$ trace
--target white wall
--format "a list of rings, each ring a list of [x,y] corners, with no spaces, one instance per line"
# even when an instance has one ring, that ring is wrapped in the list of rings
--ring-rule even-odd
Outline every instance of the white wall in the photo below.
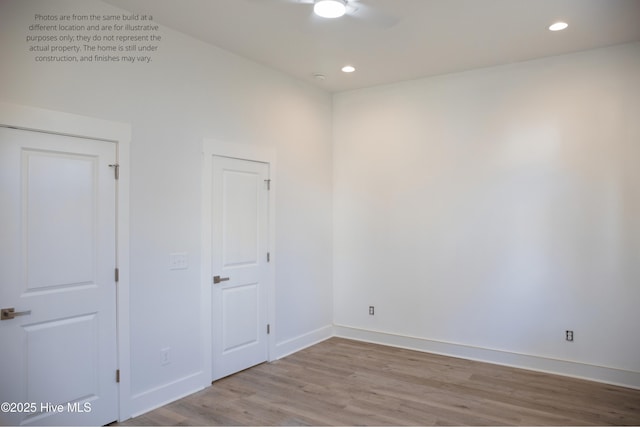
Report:
[[[337,94],[334,98],[334,317],[338,334],[500,362],[640,386],[640,226],[640,43]],[[575,330],[575,342],[565,342],[564,330]],[[375,305],[375,316],[368,316],[368,305]]]
[[[318,330],[330,332],[332,320],[331,195],[331,95],[263,67],[163,27],[163,39],[152,64],[73,64],[35,63],[26,49],[25,38],[34,13],[122,13],[102,2],[81,0],[2,0],[0,6],[0,100],[132,124],[131,161],[131,273],[131,411],[140,412],[189,390],[190,378],[203,370],[200,312],[201,149],[204,138],[275,147],[277,157],[276,244],[276,341],[289,351],[316,339]],[[188,252],[189,269],[169,271],[169,253]],[[161,367],[160,348],[171,347],[172,364]]]
[[[161,48],[151,64],[35,64],[25,48],[24,38],[34,13],[115,12],[109,5],[90,0],[2,0],[0,10],[0,100],[129,123],[134,131],[131,146],[131,333],[132,411],[139,412],[181,392],[186,379],[202,370],[199,312],[200,280],[201,145],[204,138],[266,145],[277,150],[276,297],[276,341],[282,354],[325,336],[334,316],[340,333],[395,343],[438,350],[434,343],[453,343],[444,350],[481,359],[488,349],[533,356],[531,364],[542,358],[615,368],[640,384],[640,339],[635,328],[640,324],[640,193],[639,186],[640,48],[637,44],[339,94],[331,101],[331,95],[163,27]],[[170,252],[189,252],[189,270],[168,271]],[[172,364],[160,366],[160,348],[172,347]],[[574,329],[576,342],[564,343],[564,329]],[[367,306],[376,305],[376,316],[367,316]]]

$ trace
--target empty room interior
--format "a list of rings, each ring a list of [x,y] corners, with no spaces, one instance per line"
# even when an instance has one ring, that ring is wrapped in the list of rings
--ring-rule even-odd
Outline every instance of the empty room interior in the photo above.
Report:
[[[199,424],[473,424],[640,424],[640,0],[1,0],[0,5],[0,290],[2,357],[0,361],[0,425]]]

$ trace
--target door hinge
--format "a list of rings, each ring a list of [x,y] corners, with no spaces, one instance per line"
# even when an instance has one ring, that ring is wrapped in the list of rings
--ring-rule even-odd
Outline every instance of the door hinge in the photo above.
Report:
[[[111,164],[108,166],[114,168],[114,176],[117,181],[119,178],[119,169],[120,165],[116,163],[115,164]]]
[[[266,258],[267,262],[270,262],[270,252],[267,252]]]
[[[270,324],[267,324],[267,334],[270,334]]]
[[[114,276],[115,282],[118,282],[119,280],[119,268],[115,268],[114,272]]]
[[[267,190],[270,190],[271,184],[271,179],[267,179],[265,180],[264,180],[267,186]]]
[[[118,368],[116,371],[116,383],[120,383],[120,371]]]

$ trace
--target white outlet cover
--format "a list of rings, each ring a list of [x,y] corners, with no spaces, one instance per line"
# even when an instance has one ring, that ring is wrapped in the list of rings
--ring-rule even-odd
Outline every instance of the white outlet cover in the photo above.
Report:
[[[165,348],[161,349],[161,365],[167,365],[171,363],[170,356],[170,352],[171,348]]]
[[[170,253],[169,268],[171,270],[179,270],[188,268],[188,254],[185,252]]]

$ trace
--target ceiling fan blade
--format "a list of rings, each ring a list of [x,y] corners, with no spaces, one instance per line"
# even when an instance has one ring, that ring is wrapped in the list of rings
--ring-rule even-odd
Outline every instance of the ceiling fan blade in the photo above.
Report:
[[[298,4],[313,5],[315,0],[243,0],[245,1],[253,3],[274,3],[276,2],[283,3]]]
[[[347,4],[347,14],[351,17],[366,21],[368,23],[383,28],[389,28],[394,26],[399,23],[401,19],[389,13],[386,13],[357,0],[349,0]]]

